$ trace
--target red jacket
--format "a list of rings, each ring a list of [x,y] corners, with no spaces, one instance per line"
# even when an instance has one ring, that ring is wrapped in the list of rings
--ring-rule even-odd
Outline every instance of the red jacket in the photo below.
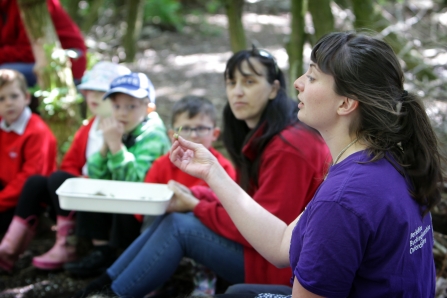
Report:
[[[259,187],[248,194],[256,201],[267,210],[288,224],[292,222],[304,209],[313,196],[317,188],[323,180],[324,175],[328,168],[330,160],[330,152],[321,137],[300,126],[296,127],[290,126],[272,139],[263,152],[261,164],[259,170]],[[213,192],[208,188],[198,186],[191,188],[193,194],[201,200],[194,210],[194,214],[208,227],[216,233],[236,242],[241,243],[244,247],[245,283],[276,284],[290,285],[290,279],[292,275],[291,268],[279,269],[260,256],[242,236],[239,232]],[[254,152],[250,141],[243,149],[243,154],[250,159],[254,158]]]
[[[170,180],[174,180],[188,187],[197,186],[207,186],[207,184],[201,179],[192,176],[182,171],[171,162],[169,158],[169,153],[168,153],[154,161],[145,178],[144,182],[149,183],[156,183],[167,184]],[[223,155],[213,148],[209,148],[210,152],[216,157],[218,161],[233,180],[237,179],[236,178],[236,172],[233,166],[230,161],[226,159]],[[134,215],[140,221],[144,220],[142,215]]]
[[[19,135],[14,132],[6,132],[0,129],[0,184],[4,187],[0,192],[0,213],[16,206],[24,184],[29,177],[33,175],[42,175],[47,176],[56,170],[56,163],[57,147],[56,140],[50,129],[39,116],[32,114],[22,135]]]
[[[82,169],[86,162],[86,151],[89,133],[95,118],[91,118],[88,123],[79,128],[80,129],[76,132],[71,145],[69,149],[64,156],[61,164],[60,169],[73,175],[78,176],[82,176]]]
[[[22,62],[31,63],[35,61],[27,34],[21,19],[18,7],[17,0],[0,0],[0,65],[5,63]],[[71,59],[73,76],[76,79],[81,79],[86,68],[86,48],[83,37],[79,29],[64,10],[58,0],[47,0],[48,7],[53,23],[63,49],[79,49],[83,55],[75,60]]]
[[[159,183],[166,184],[170,180],[174,180],[188,187],[199,185],[207,186],[207,184],[202,180],[185,173],[173,164],[171,162],[169,158],[169,153],[157,159],[152,165],[146,176],[144,181],[148,183]],[[237,179],[236,178],[236,173],[234,168],[230,161],[226,159],[223,155],[213,148],[209,148],[210,152],[218,159],[218,161],[233,180]]]

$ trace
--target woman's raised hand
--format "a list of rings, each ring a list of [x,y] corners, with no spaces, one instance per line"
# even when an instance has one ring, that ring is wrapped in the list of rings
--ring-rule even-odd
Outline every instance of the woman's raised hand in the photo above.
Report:
[[[203,145],[188,141],[181,137],[179,137],[173,144],[171,148],[170,157],[171,162],[183,171],[191,175],[204,180],[207,181],[214,167],[219,167],[220,166],[217,160],[208,149],[203,146]]]

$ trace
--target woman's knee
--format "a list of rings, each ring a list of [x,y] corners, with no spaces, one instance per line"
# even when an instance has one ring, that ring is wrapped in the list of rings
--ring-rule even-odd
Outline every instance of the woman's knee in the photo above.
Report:
[[[175,212],[166,215],[162,221],[161,225],[168,226],[170,230],[174,231],[181,234],[192,230],[196,230],[203,225],[198,218],[197,218],[191,213],[181,213]]]

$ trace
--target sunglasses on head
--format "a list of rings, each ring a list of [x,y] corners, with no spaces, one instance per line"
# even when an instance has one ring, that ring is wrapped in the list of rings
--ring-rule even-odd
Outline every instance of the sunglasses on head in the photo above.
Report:
[[[264,49],[258,49],[253,43],[252,48],[252,53],[255,55],[260,56],[266,58],[270,60],[274,63],[275,69],[275,74],[278,74],[279,69],[275,58],[271,53]]]

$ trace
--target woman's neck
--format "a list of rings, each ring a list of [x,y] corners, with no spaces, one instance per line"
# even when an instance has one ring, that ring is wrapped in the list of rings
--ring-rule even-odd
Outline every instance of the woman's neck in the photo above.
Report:
[[[365,150],[366,148],[362,141],[358,139],[356,135],[345,134],[344,136],[338,136],[336,135],[331,137],[323,136],[324,139],[330,150],[333,162],[333,164],[339,163],[352,154],[359,151]]]

